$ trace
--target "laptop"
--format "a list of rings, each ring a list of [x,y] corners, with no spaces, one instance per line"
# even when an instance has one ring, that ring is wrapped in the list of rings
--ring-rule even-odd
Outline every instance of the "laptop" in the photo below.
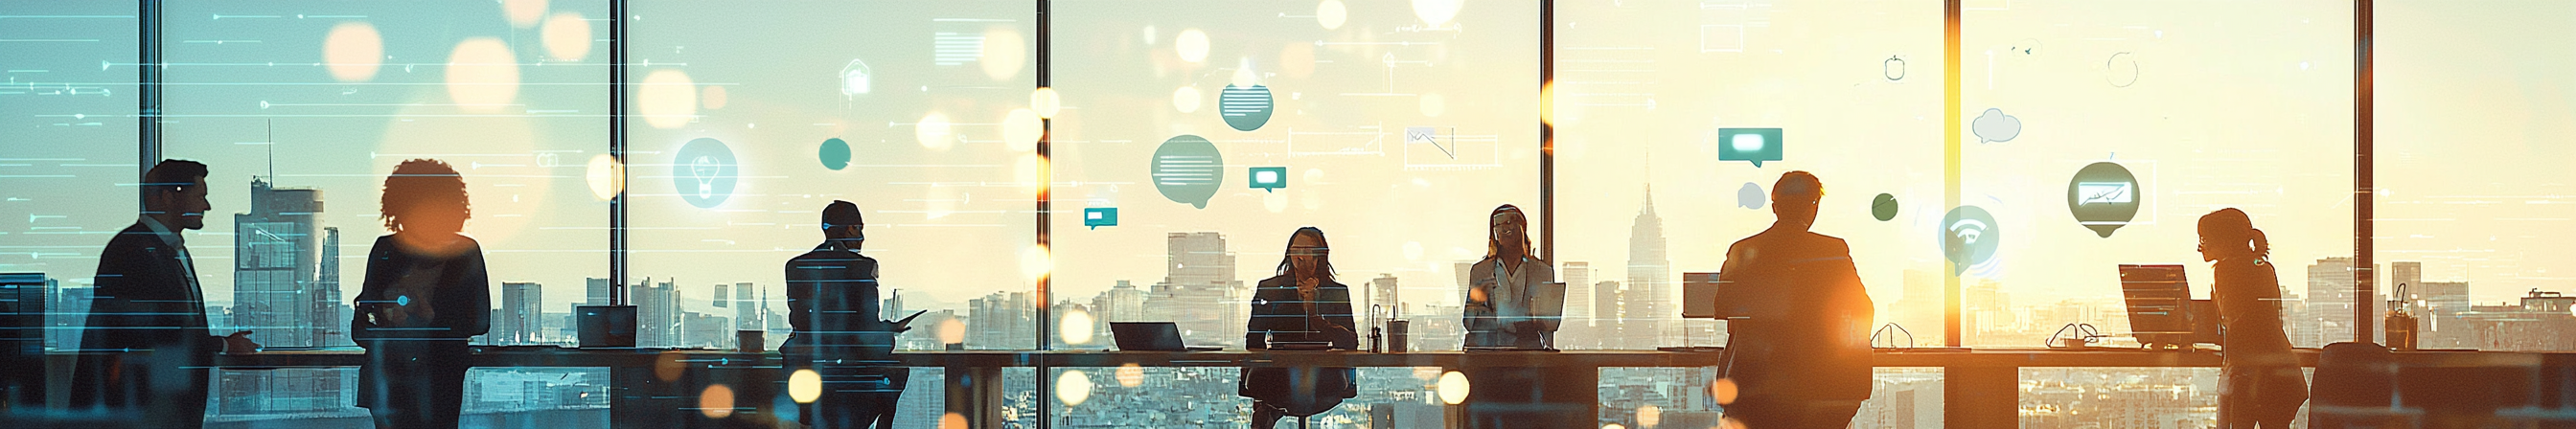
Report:
[[[2139,265],[2125,264],[2119,266],[2119,274],[2131,326],[2138,341],[2150,347],[2171,346],[2187,348],[2196,343],[2218,343],[2217,314],[2212,301],[2191,299],[2183,265]]]
[[[1112,335],[1119,349],[1123,351],[1218,351],[1221,347],[1205,346],[1185,346],[1175,322],[1111,322]]]

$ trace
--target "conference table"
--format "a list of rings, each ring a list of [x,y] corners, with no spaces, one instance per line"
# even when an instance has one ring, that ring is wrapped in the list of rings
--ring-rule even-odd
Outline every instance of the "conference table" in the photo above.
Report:
[[[1599,368],[1715,367],[1723,355],[1712,349],[1663,351],[1511,351],[1375,353],[1344,351],[1245,351],[1177,352],[1076,350],[1036,351],[967,350],[898,352],[896,358],[902,366],[944,369],[945,414],[956,414],[974,428],[1002,428],[1002,373],[1008,368],[1197,367],[1432,367],[1464,372],[1501,368],[1547,368],[1542,403],[1560,405],[1569,420],[1596,421]],[[747,353],[726,350],[582,349],[545,346],[477,346],[470,362],[477,367],[607,367],[611,374],[610,417],[613,427],[764,427],[783,378],[778,353]],[[1914,348],[1876,350],[1875,367],[1942,368],[1944,426],[1954,429],[2017,426],[2022,368],[2137,368],[2218,367],[2221,356],[2211,350]],[[2406,396],[2451,398],[2450,407],[2422,410],[2432,422],[2444,416],[2493,414],[2502,410],[2576,406],[2576,354],[2457,351],[2411,351],[2392,354],[2407,375],[2397,388]],[[227,369],[357,366],[363,360],[355,350],[307,350],[223,356],[217,363]],[[727,385],[736,409],[722,418],[710,417],[702,400],[708,385]],[[2302,365],[2314,367],[2319,356],[2316,349],[2299,349]]]

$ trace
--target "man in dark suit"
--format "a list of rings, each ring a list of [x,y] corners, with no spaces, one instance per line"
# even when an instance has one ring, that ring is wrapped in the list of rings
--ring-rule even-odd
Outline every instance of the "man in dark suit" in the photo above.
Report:
[[[1720,316],[1729,318],[1724,381],[1736,385],[1738,394],[1731,402],[1721,395],[1725,418],[1752,428],[1846,428],[1861,402],[1870,397],[1872,371],[1867,336],[1874,309],[1859,278],[1847,244],[1841,239],[1811,232],[1823,192],[1821,182],[1810,173],[1798,171],[1785,174],[1774,186],[1771,204],[1778,219],[1771,228],[1735,243],[1727,250],[1716,298]]]
[[[164,160],[149,170],[140,188],[144,205],[140,220],[118,233],[103,250],[94,281],[96,288],[81,347],[83,355],[73,377],[72,396],[75,408],[91,408],[119,421],[164,428],[197,428],[203,424],[212,357],[227,350],[246,353],[259,347],[247,338],[248,330],[225,336],[211,336],[203,296],[181,231],[203,229],[203,214],[211,209],[206,188],[207,166],[193,161]]]
[[[791,334],[781,349],[791,370],[814,370],[824,383],[821,396],[803,408],[801,421],[816,429],[892,428],[895,409],[908,377],[908,369],[893,366],[894,335],[908,329],[881,318],[877,261],[858,253],[864,240],[862,214],[854,204],[836,200],[822,211],[822,227],[826,241],[807,253],[794,258],[785,265]]]

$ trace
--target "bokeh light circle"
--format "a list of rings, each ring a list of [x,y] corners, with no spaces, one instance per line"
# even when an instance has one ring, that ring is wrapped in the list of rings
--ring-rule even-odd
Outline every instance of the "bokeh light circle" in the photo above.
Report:
[[[945,150],[953,144],[951,124],[945,115],[937,112],[930,112],[917,122],[914,130],[916,139],[925,148],[936,150]]]
[[[728,101],[728,92],[724,86],[716,85],[706,85],[700,92],[699,100],[702,107],[708,110],[716,110],[721,109],[727,105]]]
[[[959,321],[953,318],[948,319],[943,319],[939,324],[936,331],[938,339],[944,344],[959,344],[964,341],[965,331],[965,326]]]
[[[1711,383],[1711,398],[1721,405],[1731,404],[1736,401],[1740,394],[1736,383],[1729,378],[1719,378]]]
[[[1033,245],[1023,249],[1021,253],[1021,266],[1023,273],[1033,280],[1041,279],[1047,276],[1052,266],[1051,255],[1047,247],[1042,245]]]
[[[1440,376],[1436,389],[1438,395],[1442,402],[1451,405],[1461,404],[1469,397],[1471,386],[1467,379],[1462,373],[1455,371],[1448,371]]]
[[[1038,141],[1045,135],[1045,125],[1038,114],[1029,109],[1014,109],[1007,113],[1002,123],[1003,137],[1009,148],[1016,152],[1026,152],[1034,150]]]
[[[380,34],[371,24],[364,22],[345,22],[336,25],[326,34],[323,49],[323,61],[328,72],[334,79],[345,82],[360,82],[370,80],[381,67],[383,56],[383,42]]]
[[[587,183],[594,196],[603,201],[612,199],[622,192],[625,182],[624,165],[614,157],[608,154],[597,154],[588,161],[585,177]]]
[[[941,419],[938,426],[939,429],[970,429],[967,420],[961,413],[946,413]]]
[[[498,39],[489,37],[476,37],[464,40],[454,47],[445,66],[445,89],[459,110],[482,113],[502,111],[515,97],[520,82],[516,61],[508,46]]]
[[[1060,94],[1051,87],[1040,87],[1032,92],[1030,100],[1031,109],[1038,117],[1052,119],[1060,112],[1061,106]]]
[[[1661,416],[1660,407],[1649,404],[1647,405],[1642,405],[1635,409],[1635,417],[1640,427],[1647,428],[1655,427],[1659,425]]]
[[[1437,27],[1444,26],[1457,16],[1466,0],[1411,0],[1411,6],[1417,17],[1430,26]]]
[[[562,12],[553,15],[545,21],[541,34],[542,43],[550,56],[555,59],[567,61],[578,61],[585,58],[592,46],[594,37],[589,23],[578,12]]]
[[[650,72],[642,81],[636,91],[638,112],[650,126],[660,129],[678,129],[686,126],[697,115],[697,88],[685,72],[674,69],[661,69]]]
[[[1197,29],[1188,29],[1181,31],[1174,41],[1174,47],[1180,59],[1186,62],[1195,63],[1204,62],[1209,52],[1210,41],[1205,33]]]
[[[1006,80],[1015,77],[1023,68],[1028,58],[1026,41],[1018,31],[1006,28],[999,28],[985,32],[980,57],[977,62],[984,74],[993,80]]]
[[[504,17],[513,27],[522,28],[529,28],[535,26],[549,7],[547,0],[502,0],[501,4]]]
[[[730,387],[722,384],[714,384],[706,387],[702,392],[699,398],[698,405],[702,414],[710,418],[725,418],[733,414],[735,403],[734,393]]]
[[[1172,96],[1172,101],[1174,108],[1183,113],[1192,113],[1199,108],[1203,98],[1198,90],[1193,87],[1188,86],[1184,86],[1175,90]]]
[[[1055,396],[1067,407],[1078,406],[1087,400],[1091,393],[1093,386],[1087,374],[1079,370],[1066,370],[1059,377],[1055,385]]]
[[[852,148],[847,142],[839,138],[832,138],[823,141],[818,150],[818,158],[825,167],[832,170],[842,170],[848,166],[852,157]]]
[[[791,374],[788,380],[788,392],[793,401],[801,404],[812,403],[820,397],[823,388],[821,378],[817,372],[812,369],[800,369]]]
[[[1093,341],[1095,320],[1088,312],[1078,308],[1067,310],[1058,323],[1060,335],[1067,344],[1087,344]]]
[[[1131,388],[1140,386],[1144,378],[1144,371],[1142,367],[1135,363],[1128,363],[1122,365],[1116,369],[1114,376],[1117,382],[1123,387]]]
[[[1319,3],[1315,14],[1319,24],[1325,29],[1330,30],[1337,29],[1347,21],[1347,10],[1344,4],[1338,0],[1325,0]]]

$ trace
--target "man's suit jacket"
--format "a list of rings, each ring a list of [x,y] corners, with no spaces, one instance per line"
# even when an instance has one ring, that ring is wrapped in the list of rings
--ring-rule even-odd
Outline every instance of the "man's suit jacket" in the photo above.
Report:
[[[1856,400],[1869,398],[1873,371],[1867,337],[1874,309],[1859,278],[1847,244],[1840,239],[1804,231],[1768,230],[1730,246],[1720,275],[1716,299],[1721,317],[1729,317],[1726,376],[1736,381],[1745,397],[1803,400]]]
[[[210,336],[208,319],[204,311],[204,299],[179,250],[165,242],[149,227],[139,222],[119,232],[102,251],[94,282],[96,287],[82,342],[85,353],[75,370],[72,396],[75,406],[134,406],[150,404],[149,398],[171,395],[191,395],[202,400],[207,383],[202,370],[182,370],[183,366],[205,367],[222,348],[222,337]]]

